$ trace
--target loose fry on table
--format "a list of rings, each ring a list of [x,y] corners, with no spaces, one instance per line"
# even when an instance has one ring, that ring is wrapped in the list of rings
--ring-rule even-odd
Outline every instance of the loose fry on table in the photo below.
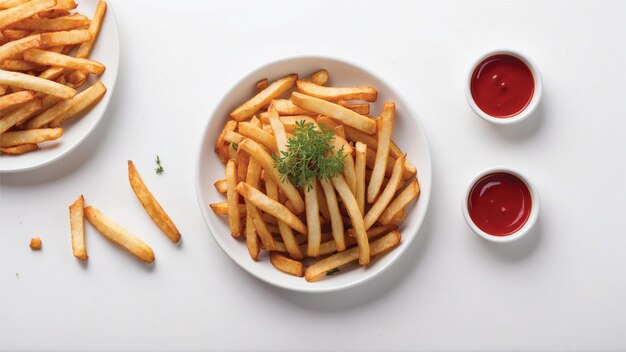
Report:
[[[269,86],[249,100],[244,103],[231,112],[230,116],[237,121],[242,121],[252,116],[264,106],[271,102],[271,100],[279,96],[292,87],[297,79],[297,74],[291,74],[270,84]]]
[[[298,80],[295,85],[299,91],[307,95],[330,101],[351,100],[363,100],[369,102],[373,102],[377,100],[377,92],[375,88],[371,87],[329,87],[315,84],[315,83],[305,80]]]
[[[41,46],[41,35],[33,35],[18,40],[12,41],[0,46],[0,62],[4,62],[3,61],[20,54],[29,49],[33,48],[37,48]]]
[[[72,247],[73,255],[80,260],[87,260],[88,258],[85,241],[84,216],[84,198],[82,194],[69,208],[69,213]]]
[[[349,109],[354,111],[362,115],[368,115],[370,112],[370,105],[367,103],[350,103],[346,101],[342,100],[341,100],[337,102],[337,103],[342,106]]]
[[[278,229],[284,243],[286,250],[293,259],[299,260],[304,258],[303,252],[307,249],[301,250],[294,236],[292,228],[282,221],[278,221]],[[278,202],[279,195],[278,188],[275,182],[268,178],[265,182],[266,191],[268,197]]]
[[[283,182],[274,165],[274,160],[266,150],[254,141],[248,138],[242,141],[239,145],[240,149],[248,153],[252,157],[258,160],[265,172],[266,177],[270,177],[279,187],[285,194],[294,207],[296,214],[299,214],[303,212],[305,208],[303,199],[297,189],[287,180]]]
[[[91,36],[91,39],[81,44],[77,50],[75,57],[80,58],[87,58],[89,55],[98,36],[106,10],[107,6],[106,2],[102,0],[99,0],[95,11],[89,26],[88,30]]]
[[[228,220],[232,235],[237,238],[241,233],[241,227],[239,209],[238,205],[239,203],[239,194],[235,189],[237,182],[237,162],[231,158],[227,163],[226,166],[227,194],[228,210]]]
[[[44,93],[60,97],[60,98],[67,99],[72,98],[77,92],[73,89],[53,81],[52,81],[38,77],[34,77],[26,74],[15,72],[0,70],[0,84],[4,84],[15,87]]]
[[[336,244],[336,248],[339,252],[345,250],[346,246],[344,237],[344,225],[339,208],[334,188],[331,181],[327,180],[319,180],[324,193],[328,208],[330,217],[331,225],[331,232],[334,240]]]
[[[41,129],[7,132],[0,135],[0,147],[6,148],[25,144],[36,144],[57,139],[63,134],[63,128],[50,128],[48,129]]]
[[[320,278],[325,273],[340,266],[347,264],[359,258],[359,250],[358,247],[334,254],[315,263],[308,267],[305,271],[305,277],[307,281],[313,281]],[[377,255],[398,245],[402,239],[399,231],[395,230],[372,242],[371,247],[371,251],[372,255]]]
[[[413,181],[403,190],[396,197],[387,207],[383,213],[379,216],[378,222],[385,225],[391,222],[393,218],[399,211],[403,209],[412,201],[417,198],[420,192],[419,185],[417,179],[413,179]]]
[[[262,243],[266,250],[274,250],[275,246],[273,238],[263,217],[260,210],[249,200],[244,197],[247,211],[246,216],[250,218]],[[258,161],[253,158],[249,158],[249,163],[245,180],[243,181],[255,189],[259,187],[261,176],[261,167]]]
[[[90,24],[90,22],[88,18],[82,15],[72,15],[70,16],[66,16],[50,19],[28,18],[15,23],[11,28],[18,29],[49,32],[54,31],[64,31],[77,29]]]
[[[387,207],[391,201],[397,189],[402,176],[403,165],[407,157],[403,156],[396,160],[392,174],[385,188],[376,201],[365,215],[364,220],[365,230],[369,229],[378,219],[382,213]]]
[[[282,204],[270,198],[257,189],[245,183],[242,182],[237,185],[237,191],[247,200],[251,201],[256,207],[273,216],[278,220],[282,221],[298,232],[305,234],[307,233],[307,227],[298,217]]]
[[[30,242],[29,246],[31,249],[32,250],[40,250],[42,246],[42,242],[40,238],[38,237],[33,237]]]
[[[226,194],[227,190],[227,183],[226,179],[220,179],[214,183],[214,185],[216,189],[219,193]]]
[[[378,146],[376,154],[375,162],[371,178],[367,190],[367,203],[373,203],[378,195],[383,181],[388,160],[391,137],[393,131],[393,127],[395,114],[395,103],[386,102],[381,115],[380,126],[378,133]]]
[[[344,124],[355,128],[369,134],[375,133],[377,128],[376,122],[368,117],[359,114],[351,110],[334,103],[321,99],[296,92],[293,92],[290,99],[297,105],[307,110],[323,115],[328,116],[339,121]]]
[[[365,180],[366,158],[367,149],[366,145],[360,142],[356,142],[355,170],[356,178],[356,188],[355,197],[360,210],[363,215],[365,214],[365,199],[366,185]]]
[[[180,233],[171,219],[161,206],[147,187],[140,176],[131,160],[128,160],[128,173],[130,185],[141,204],[155,224],[163,231],[171,241],[175,243],[178,242],[181,236]]]
[[[270,260],[273,266],[279,270],[285,273],[296,276],[301,277],[303,274],[303,265],[301,262],[288,258],[281,254],[277,252],[270,252]]]
[[[68,31],[64,31],[52,32],[44,33],[40,34],[41,38],[41,46],[47,48],[59,46],[64,45],[71,45],[83,43],[89,41],[92,37],[91,33],[87,30],[72,30]]]
[[[314,258],[319,256],[319,248],[321,241],[321,227],[319,213],[319,209],[317,193],[317,183],[314,179],[310,187],[306,186],[304,187],[306,211],[306,215],[308,234],[308,239],[307,256]]]
[[[274,153],[278,153],[278,151],[275,138],[269,133],[265,131],[261,128],[255,126],[249,122],[238,122],[238,130],[241,135],[249,138],[265,146],[270,152]]]
[[[370,258],[370,249],[363,218],[355,199],[344,179],[340,174],[332,179],[332,182],[336,190],[343,202],[348,212],[356,237],[359,250],[359,262],[361,265],[365,265],[369,264]]]
[[[77,70],[80,70],[97,75],[102,75],[107,67],[99,62],[92,60],[81,58],[77,58],[70,56],[39,49],[29,49],[24,52],[24,60],[42,65],[46,65],[60,67]]]
[[[0,0],[0,9],[6,9],[21,5],[31,0]]]
[[[3,29],[11,25],[20,21],[28,18],[40,12],[52,7],[56,5],[56,0],[33,0],[8,9],[0,11],[0,29]]]
[[[329,78],[329,74],[327,70],[323,69],[322,70],[315,72],[311,77],[311,82],[312,82],[318,85],[322,86],[327,83],[327,82]]]
[[[26,153],[29,152],[38,150],[39,148],[37,144],[21,144],[23,145],[19,145],[11,147],[0,147],[0,154],[13,155],[21,155]]]
[[[75,96],[71,99],[61,101],[48,110],[30,120],[26,124],[26,128],[40,128],[47,124],[51,127],[58,127],[79,114],[83,111],[95,105],[104,95],[108,89],[99,81]]]
[[[104,215],[101,211],[91,206],[87,206],[84,210],[85,217],[102,235],[116,244],[124,248],[141,260],[147,263],[153,262],[155,258],[153,251],[150,246],[121,226],[117,224],[109,218]]]

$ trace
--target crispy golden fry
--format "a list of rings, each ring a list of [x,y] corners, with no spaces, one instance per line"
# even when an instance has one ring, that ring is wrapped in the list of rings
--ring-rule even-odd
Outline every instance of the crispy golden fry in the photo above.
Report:
[[[321,186],[320,187],[316,187],[318,202],[319,209],[321,217],[320,220],[322,224],[326,221],[330,220],[330,213],[327,202],[326,197],[323,190]]]
[[[256,229],[250,212],[247,212],[245,217],[246,223],[245,232],[246,244],[249,254],[254,261],[257,261],[260,251],[259,238],[257,235]],[[248,202],[245,203],[248,204]]]
[[[301,108],[294,104],[291,100],[287,99],[273,99],[271,103],[277,111],[279,115],[302,115],[311,114],[312,112]]]
[[[238,205],[239,203],[239,194],[235,189],[237,182],[237,162],[231,159],[227,161],[226,169],[227,191],[228,213],[228,219],[231,232],[234,237],[240,236],[241,232],[241,227],[239,209]]]
[[[102,63],[92,60],[80,58],[76,58],[71,56],[56,53],[39,49],[29,49],[24,52],[24,60],[42,65],[47,65],[85,71],[93,74],[100,75],[104,72],[106,68]]]
[[[28,18],[40,12],[52,7],[56,5],[56,0],[33,0],[28,2],[18,5],[2,11],[0,11],[0,29],[3,29],[13,24]],[[17,28],[20,29],[26,29],[24,28]]]
[[[29,72],[27,71],[40,70],[47,68],[46,67],[38,64],[21,60],[16,60],[8,59],[1,62],[0,65],[0,69],[10,71]]]
[[[327,83],[327,82],[329,78],[329,74],[327,70],[323,69],[322,70],[315,72],[311,77],[311,82],[318,85],[322,86]]]
[[[238,121],[242,121],[252,116],[253,115],[264,106],[271,102],[271,100],[279,96],[292,87],[297,79],[297,74],[291,74],[270,84],[267,88],[260,92],[252,98],[231,112],[229,116]]]
[[[403,165],[407,157],[403,156],[396,160],[392,175],[384,190],[366,214],[364,218],[364,224],[366,229],[369,229],[378,219],[382,213],[387,207],[391,201],[397,189],[402,176]]]
[[[268,250],[274,250],[275,246],[273,238],[261,213],[253,203],[247,199],[245,199],[247,212],[249,215],[258,235],[261,239],[263,246]],[[253,158],[249,158],[249,163],[246,177],[244,181],[252,187],[257,188],[259,187],[261,176],[261,166],[258,161]]]
[[[153,251],[149,246],[137,237],[121,226],[117,224],[107,217],[99,210],[91,206],[87,206],[84,210],[85,217],[102,235],[116,244],[124,248],[141,260],[147,263],[153,262],[155,258]]]
[[[308,267],[305,271],[305,277],[307,281],[313,281],[320,278],[325,273],[340,266],[344,265],[358,259],[359,257],[359,248],[353,248],[351,249],[337,253],[321,260]],[[372,242],[371,247],[371,252],[373,256],[384,252],[398,245],[401,240],[400,232],[394,230],[386,235]]]
[[[349,109],[354,111],[362,115],[368,115],[370,112],[370,105],[367,103],[358,103],[354,104],[343,100],[341,100],[337,102],[337,103],[342,106]]]
[[[64,31],[44,33],[41,34],[41,46],[46,48],[64,45],[71,45],[83,43],[87,41],[91,40],[92,36],[88,30],[73,30],[69,31]]]
[[[255,89],[257,94],[259,93],[268,87],[269,83],[268,79],[266,78],[260,80],[255,83]]]
[[[5,116],[0,119],[0,134],[4,133],[12,127],[24,121],[30,117],[33,113],[39,110],[42,106],[42,99],[38,98],[26,103],[22,106],[15,110],[9,113]],[[17,94],[22,92],[14,93],[12,94]]]
[[[379,226],[373,227],[371,228],[366,231],[368,238],[369,239],[377,238],[379,236],[388,233],[393,230],[394,230],[398,229],[396,225],[382,225],[384,226]],[[355,237],[355,233],[353,229],[350,229],[347,231],[350,239]]]
[[[270,252],[270,260],[273,266],[279,270],[285,273],[296,276],[301,277],[303,274],[303,265],[301,262],[288,258],[281,254],[277,252]]]
[[[284,222],[295,230],[301,233],[307,233],[307,228],[298,217],[282,204],[270,198],[257,189],[245,183],[242,182],[237,185],[237,192],[242,195],[245,199],[250,201],[257,207],[276,218],[276,219]]]
[[[392,219],[388,224],[389,225],[396,225],[400,223],[405,219],[407,215],[407,211],[404,209],[402,209],[394,215]]]
[[[178,242],[181,236],[180,233],[171,219],[161,206],[147,187],[140,176],[131,160],[128,160],[128,173],[130,185],[141,204],[155,224],[166,234],[171,241],[175,243]]]
[[[0,0],[0,9],[6,9],[21,5],[31,0]]]
[[[6,94],[8,87],[7,85],[1,84],[0,85],[0,96],[4,95],[5,94]]]
[[[38,77],[41,78],[49,80],[54,80],[61,76],[64,73],[65,69],[60,67],[50,67],[41,73]]]
[[[417,198],[420,192],[419,185],[417,179],[413,179],[413,181],[401,192],[396,197],[387,207],[383,213],[379,216],[378,222],[384,225],[391,223],[395,215],[403,209],[412,201]]]
[[[377,92],[375,88],[371,87],[328,87],[316,84],[306,80],[298,80],[295,85],[299,91],[307,95],[330,101],[349,100],[363,100],[369,102],[375,102],[377,98]]]
[[[310,188],[308,187],[304,187],[306,211],[306,215],[308,234],[308,240],[307,255],[310,257],[315,258],[319,256],[319,248],[321,241],[321,227],[319,213],[319,209],[317,193],[317,182],[313,181]]]
[[[37,16],[40,18],[46,18],[48,19],[71,15],[69,11],[64,9],[57,9],[53,8],[38,13]]]
[[[73,253],[76,258],[80,260],[87,260],[88,258],[85,241],[84,220],[84,198],[82,194],[69,208],[69,213],[72,247]]]
[[[16,105],[24,103],[35,98],[36,94],[30,91],[22,91],[13,93],[0,96],[0,110],[7,109]]]
[[[274,166],[274,160],[266,150],[253,140],[249,139],[245,139],[239,144],[239,148],[249,154],[254,158],[258,160],[265,172],[266,177],[269,176],[279,187],[285,194],[293,206],[297,215],[303,212],[305,208],[303,199],[298,191],[288,180],[282,181],[280,176]]]
[[[372,134],[376,132],[376,122],[368,117],[359,114],[351,110],[331,102],[297,92],[293,92],[291,98],[292,101],[297,105],[307,110],[309,110],[322,115],[328,116],[339,121],[344,124],[355,128],[369,134]]]
[[[16,29],[51,32],[54,31],[64,31],[77,29],[90,24],[90,22],[88,18],[82,15],[73,15],[69,16],[64,16],[51,19],[29,18],[20,21],[11,26]]]
[[[354,197],[344,179],[340,174],[332,179],[332,182],[336,190],[343,202],[348,212],[353,228],[355,231],[357,242],[359,249],[359,262],[361,265],[365,265],[369,264],[370,258],[370,249],[363,218],[357,203]]]
[[[103,97],[107,89],[99,80],[97,83],[81,92],[72,99],[68,109],[56,116],[54,118],[49,124],[50,127],[59,127],[68,120],[76,116],[80,113],[93,106]]]
[[[380,190],[384,177],[389,154],[390,143],[392,134],[395,114],[395,103],[386,102],[383,108],[378,135],[378,146],[373,171],[367,190],[367,203],[373,203],[376,199]]]
[[[342,125],[338,125],[332,129],[333,133],[340,137],[344,139],[346,138],[344,130],[344,126]]]
[[[239,122],[238,126],[238,130],[240,134],[253,140],[265,146],[270,152],[274,153],[278,153],[278,151],[275,138],[269,133],[265,131],[261,128],[255,126],[251,123],[247,122]]]
[[[12,41],[0,46],[0,62],[19,55],[25,51],[32,48],[36,48],[40,47],[42,43],[40,35],[33,35],[18,40]]]
[[[368,168],[373,169],[375,164],[376,153],[377,152],[369,148],[366,155],[366,164]],[[387,162],[385,173],[386,176],[390,176],[393,171],[393,167],[397,159],[389,156]],[[415,177],[415,173],[408,170],[405,165],[403,172],[403,179],[407,180]]]
[[[40,250],[42,246],[42,242],[40,238],[41,237],[33,237],[30,242],[29,246],[31,249],[32,250]]]
[[[365,181],[366,157],[367,149],[366,145],[360,142],[356,142],[355,170],[356,178],[356,188],[355,197],[360,210],[363,216],[365,213],[365,190],[366,186]]]
[[[237,174],[237,182],[245,182],[247,175],[250,158],[250,156],[246,153],[242,152],[238,152],[236,156],[235,160],[237,160],[238,171]]]
[[[38,150],[39,148],[37,144],[21,144],[23,145],[19,145],[11,147],[0,147],[0,154],[13,155],[15,155],[13,156],[25,154],[25,153]]]
[[[98,36],[106,10],[107,6],[106,2],[102,0],[99,0],[96,9],[89,26],[88,30],[91,36],[91,39],[81,44],[77,50],[75,56],[78,58],[87,58],[89,55]]]
[[[232,132],[236,129],[237,125],[237,121],[228,120],[225,124],[221,132],[216,141],[215,147],[215,151],[218,152],[220,148],[224,145],[225,141],[224,138],[227,132]]]
[[[211,209],[213,210],[216,215],[223,216],[227,216],[228,214],[228,202],[217,202],[219,203],[214,203],[210,204]],[[245,215],[246,213],[246,206],[242,204],[239,204],[238,207],[240,215]]]
[[[53,81],[52,81],[38,77],[34,77],[27,74],[2,70],[0,70],[0,84],[5,84],[7,85],[52,95],[65,99],[72,98],[77,92],[73,89]]]
[[[24,30],[6,29],[2,32],[6,41],[15,41],[29,36],[31,32],[32,31]]]
[[[245,137],[240,134],[236,132],[228,131],[224,134],[224,138],[223,140],[231,144],[239,144]],[[231,120],[231,121],[236,123],[236,122]]]
[[[0,135],[0,147],[11,147],[26,144],[37,144],[45,141],[49,141],[57,139],[63,134],[63,128],[52,128],[50,129],[38,129],[22,131],[6,132]]]
[[[214,185],[216,189],[219,193],[226,194],[227,190],[227,183],[226,179],[222,179],[215,182]]]
[[[274,106],[273,102],[268,109],[269,119],[269,124],[273,132],[274,137],[278,152],[277,151],[278,156],[287,151],[287,138],[285,129],[278,115],[278,113]]]
[[[299,247],[292,230],[291,227],[282,221],[277,221],[279,232],[284,242],[285,248],[286,250],[293,259],[299,260],[304,258],[303,252],[307,249],[301,250]],[[265,182],[267,196],[273,200],[278,201],[279,196],[277,184],[270,179],[267,179]]]
[[[344,226],[341,214],[339,208],[336,196],[334,187],[331,181],[325,180],[319,180],[324,193],[329,211],[330,218],[331,224],[331,230],[332,236],[336,245],[336,249],[339,251],[345,250],[346,246],[344,238]]]

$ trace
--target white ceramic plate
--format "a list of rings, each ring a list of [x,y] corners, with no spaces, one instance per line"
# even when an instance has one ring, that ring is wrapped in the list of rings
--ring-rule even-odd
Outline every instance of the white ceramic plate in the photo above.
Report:
[[[64,135],[57,140],[40,144],[41,150],[17,156],[0,155],[0,172],[4,173],[25,171],[34,169],[51,163],[63,157],[80,145],[96,127],[104,115],[113,92],[117,76],[119,63],[119,40],[116,21],[111,5],[107,2],[108,6],[98,38],[90,56],[90,58],[103,63],[107,68],[103,75],[99,77],[90,74],[88,82],[83,85],[79,91],[88,87],[100,79],[107,88],[106,94],[98,104],[80,116],[75,117],[64,126]],[[97,0],[77,0],[77,11],[91,18],[96,8]]]
[[[234,261],[251,274],[264,281],[275,286],[295,291],[314,292],[334,291],[351,287],[364,282],[381,273],[397,260],[416,236],[426,214],[431,188],[431,164],[429,150],[425,134],[414,111],[406,100],[388,84],[367,70],[339,60],[317,57],[300,57],[287,59],[271,63],[255,70],[246,76],[233,87],[219,103],[210,118],[202,139],[197,163],[196,180],[197,196],[203,217],[211,233],[219,245]],[[216,180],[224,178],[225,169],[214,152],[214,143],[229,115],[230,111],[254,94],[254,83],[262,78],[275,79],[294,72],[305,77],[322,68],[328,69],[330,76],[329,85],[371,85],[378,89],[378,102],[372,106],[373,115],[379,113],[385,101],[391,100],[396,102],[397,110],[393,135],[394,140],[416,166],[421,189],[421,194],[416,204],[410,208],[407,218],[401,227],[402,242],[398,248],[373,260],[371,264],[365,268],[355,265],[341,270],[338,274],[310,284],[302,278],[294,277],[278,271],[270,263],[267,254],[263,253],[257,263],[251,260],[244,242],[234,239],[231,235],[226,219],[215,215],[209,207],[210,203],[225,201],[225,197],[216,191],[213,184]]]

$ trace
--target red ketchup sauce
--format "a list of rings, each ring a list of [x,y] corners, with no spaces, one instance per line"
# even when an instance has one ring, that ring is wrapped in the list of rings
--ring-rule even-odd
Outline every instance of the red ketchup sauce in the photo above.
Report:
[[[532,204],[531,194],[527,185],[518,177],[508,173],[498,172],[484,176],[476,182],[472,188],[468,197],[468,208],[470,217],[476,226],[486,233],[497,236],[506,236],[514,233],[524,226],[530,215]]]
[[[513,117],[525,109],[532,99],[535,85],[533,75],[529,68],[522,60],[510,55],[501,54],[489,57],[481,62],[476,68],[473,73],[471,81],[471,92],[473,100],[480,109],[487,114],[494,117],[501,118]]]

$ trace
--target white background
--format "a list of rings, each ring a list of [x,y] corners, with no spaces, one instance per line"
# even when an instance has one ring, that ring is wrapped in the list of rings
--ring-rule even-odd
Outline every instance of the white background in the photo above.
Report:
[[[106,119],[80,148],[57,163],[32,172],[0,176],[0,349],[263,350],[502,350],[626,349],[626,186],[624,93],[626,81],[626,2],[533,1],[361,2],[229,1],[111,1],[121,35],[121,68]],[[365,285],[339,293],[311,295],[283,291],[258,281],[236,266],[217,246],[203,223],[196,200],[193,178],[197,150],[206,120],[224,92],[250,69],[282,57],[307,54],[333,56],[365,66],[403,92],[415,108],[428,134],[432,154],[434,182],[429,213],[416,242],[388,272]],[[542,208],[536,230],[520,242],[506,245],[490,244],[472,234],[461,216],[460,206],[467,181],[482,168],[504,163],[524,171],[541,192]],[[536,114],[521,125],[497,128],[475,117],[465,101],[463,86],[470,63],[485,51],[505,46],[526,52],[540,67],[544,80],[544,98]],[[71,256],[67,207],[81,192],[94,205],[150,242],[158,257],[154,266],[145,266],[88,227],[89,262],[84,265]],[[184,234],[181,246],[172,245],[149,220],[128,185],[125,164],[131,158]],[[34,234],[43,238],[43,251],[32,253],[27,244]],[[166,172],[158,177],[152,170],[156,153],[161,156]]]

